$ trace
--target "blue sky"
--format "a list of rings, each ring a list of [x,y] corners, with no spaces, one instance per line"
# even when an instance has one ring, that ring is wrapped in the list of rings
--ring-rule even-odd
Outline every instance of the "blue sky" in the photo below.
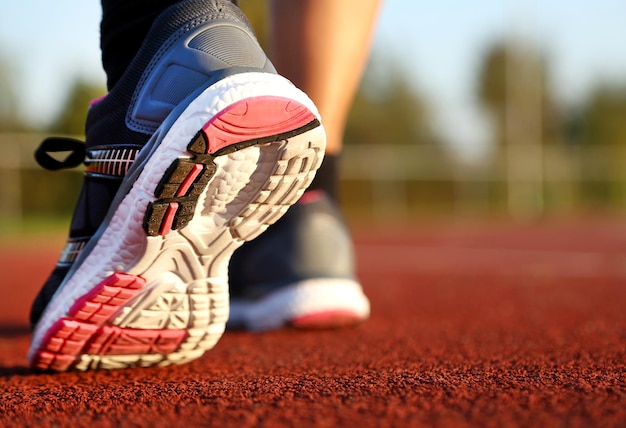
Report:
[[[622,48],[626,37],[626,2],[622,0],[493,0],[437,0],[387,0],[384,4],[375,36],[374,50],[397,56],[409,71],[417,87],[433,105],[436,124],[460,149],[480,147],[488,137],[482,115],[473,98],[474,84],[481,54],[494,40],[515,34],[521,35],[537,44],[550,55],[552,78],[558,98],[571,104],[580,101],[589,90],[600,81],[626,82],[626,49]],[[36,123],[44,123],[52,118],[62,102],[69,84],[78,76],[104,83],[104,75],[100,69],[99,35],[100,3],[96,0],[22,0],[5,2],[0,19],[0,55],[10,60],[16,77],[21,100],[19,108],[28,113]]]

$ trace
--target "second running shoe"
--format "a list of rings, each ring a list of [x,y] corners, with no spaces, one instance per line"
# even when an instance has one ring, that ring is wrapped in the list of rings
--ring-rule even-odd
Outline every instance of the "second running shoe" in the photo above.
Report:
[[[370,312],[370,304],[355,273],[355,256],[350,234],[334,201],[321,190],[310,190],[278,221],[274,224],[259,238],[245,244],[235,252],[230,262],[230,316],[227,328],[261,331],[290,326],[306,329],[317,328],[333,328],[354,325],[367,319]]]
[[[35,327],[28,359],[34,368],[59,371],[177,364],[193,360],[215,345],[223,332],[229,315],[228,266],[233,250],[261,233],[299,199],[322,161],[326,138],[316,108],[307,96],[275,72],[257,42],[246,19],[231,2],[187,0],[171,7],[159,16],[126,73],[106,97],[90,108],[86,129],[85,163],[87,167],[83,188],[73,217],[69,241],[54,271],[33,304],[31,320]],[[47,140],[37,155],[41,163],[53,168],[61,167],[45,152],[80,147],[63,140]]]

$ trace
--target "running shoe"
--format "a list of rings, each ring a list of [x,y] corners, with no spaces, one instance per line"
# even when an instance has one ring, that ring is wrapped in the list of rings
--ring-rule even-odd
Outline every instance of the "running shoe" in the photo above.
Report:
[[[60,371],[170,365],[192,361],[214,346],[224,331],[229,314],[228,265],[232,252],[244,242],[253,239],[284,214],[301,196],[321,163],[325,146],[325,135],[317,110],[308,97],[276,72],[255,39],[251,27],[239,9],[228,1],[187,0],[170,7],[156,19],[143,45],[121,79],[104,98],[89,107],[85,146],[63,139],[46,140],[35,155],[44,166],[54,169],[76,164],[84,157],[87,172],[72,221],[68,242],[53,273],[33,303],[31,317],[34,330],[28,358],[35,369]],[[55,161],[50,152],[67,149],[74,153],[65,161]]]
[[[289,326],[301,328],[330,328],[356,324],[368,318],[370,310],[369,301],[356,277],[353,247],[350,236],[337,208],[323,191],[309,191],[277,222],[256,240],[246,243],[236,251],[230,262],[230,284],[231,302],[228,328],[260,331]]]

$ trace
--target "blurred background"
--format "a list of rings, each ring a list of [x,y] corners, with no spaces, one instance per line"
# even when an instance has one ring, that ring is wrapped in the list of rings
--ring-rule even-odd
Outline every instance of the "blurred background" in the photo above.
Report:
[[[622,46],[626,36],[626,3],[622,0],[551,0],[547,2],[515,0],[438,1],[388,0],[383,5],[369,64],[350,116],[342,165],[342,202],[347,218],[356,221],[419,221],[431,219],[500,218],[522,221],[585,215],[622,215],[626,209],[626,49]],[[0,232],[21,231],[40,225],[65,230],[81,181],[81,170],[52,172],[42,170],[33,162],[32,151],[47,134],[81,136],[88,101],[105,93],[105,77],[100,67],[99,34],[100,6],[98,1],[73,0],[5,2],[0,19]],[[239,0],[265,44],[267,26],[265,0]]]

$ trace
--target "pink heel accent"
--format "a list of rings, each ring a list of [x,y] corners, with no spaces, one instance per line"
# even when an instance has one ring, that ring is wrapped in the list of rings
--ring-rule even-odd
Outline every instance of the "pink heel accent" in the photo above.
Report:
[[[203,127],[208,143],[207,153],[212,154],[223,148],[233,144],[279,134],[298,129],[317,119],[305,106],[290,99],[272,96],[262,96],[239,101],[218,114]]]

